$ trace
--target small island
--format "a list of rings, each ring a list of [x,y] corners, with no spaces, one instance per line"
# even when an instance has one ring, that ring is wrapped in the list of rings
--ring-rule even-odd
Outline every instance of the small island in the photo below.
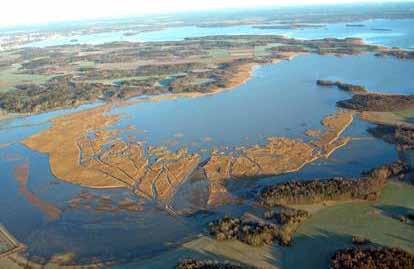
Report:
[[[0,34],[0,160],[2,187],[0,238],[0,268],[101,268],[256,269],[329,268],[334,269],[413,268],[414,232],[414,95],[410,90],[414,56],[411,45],[414,4],[321,7],[232,10],[119,18],[75,22],[10,30]],[[378,85],[378,89],[369,89],[363,85]]]
[[[352,93],[357,94],[366,93],[369,91],[364,87],[359,85],[355,85],[341,82],[341,81],[320,80],[319,80],[316,81],[318,82],[316,82],[318,86],[327,87],[336,87],[341,90]]]
[[[344,26],[348,27],[359,28],[365,27],[365,25],[363,24],[347,24]]]

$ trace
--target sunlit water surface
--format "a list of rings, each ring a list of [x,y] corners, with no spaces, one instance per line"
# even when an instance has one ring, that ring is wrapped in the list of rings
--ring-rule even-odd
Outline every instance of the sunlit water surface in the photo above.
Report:
[[[334,23],[325,24],[319,28],[281,29],[262,29],[258,28],[253,25],[249,25],[222,27],[198,27],[194,26],[176,27],[171,27],[155,31],[144,32],[133,35],[125,35],[129,31],[116,31],[93,34],[51,38],[43,41],[30,43],[24,46],[31,47],[42,47],[73,44],[103,44],[118,41],[141,42],[166,41],[180,41],[186,38],[221,35],[284,35],[288,37],[300,39],[318,39],[330,37],[342,38],[351,37],[359,37],[369,44],[380,45],[391,47],[395,46],[407,49],[414,49],[414,19],[408,19],[388,20],[384,19],[377,19],[354,23],[363,25],[360,27],[350,27],[353,23]]]
[[[122,115],[121,120],[109,128],[122,128],[120,135],[123,139],[134,136],[150,145],[165,145],[173,149],[188,147],[191,152],[201,152],[205,149],[225,147],[229,150],[240,145],[263,144],[268,136],[283,136],[306,140],[305,131],[312,128],[322,129],[320,122],[326,115],[336,112],[335,102],[352,96],[335,88],[324,88],[316,85],[316,79],[342,80],[346,82],[364,85],[373,91],[409,94],[414,92],[412,73],[414,62],[378,57],[367,54],[360,56],[337,57],[333,56],[305,55],[278,64],[262,66],[256,69],[248,82],[232,90],[197,98],[181,98],[156,102],[142,101],[131,105],[114,108],[111,113]],[[218,208],[209,213],[190,216],[173,216],[147,202],[143,212],[99,212],[93,209],[69,208],[68,201],[84,190],[99,196],[109,196],[114,202],[126,197],[141,201],[126,189],[110,190],[92,190],[60,181],[51,174],[47,155],[32,151],[18,142],[23,139],[48,127],[48,120],[71,111],[59,111],[33,116],[0,122],[0,173],[1,187],[0,220],[19,240],[28,245],[28,255],[48,257],[61,252],[74,252],[78,261],[88,263],[92,258],[124,260],[141,257],[147,257],[168,249],[203,232],[208,222],[223,214],[241,214],[248,205],[229,206]],[[271,178],[235,182],[229,180],[229,189],[236,194],[245,195],[259,186],[293,179],[302,180],[335,176],[358,176],[362,171],[399,159],[395,147],[370,136],[366,130],[374,125],[356,119],[345,134],[354,138],[348,145],[338,150],[328,159],[320,160],[308,165],[299,172]],[[15,167],[23,163],[29,163],[28,189],[36,196],[62,210],[61,219],[52,221],[20,192],[18,182],[15,178]],[[178,193],[177,205],[186,204],[184,200],[194,199],[194,195],[205,195],[206,182],[188,182]],[[128,125],[133,125],[137,130],[125,130]]]

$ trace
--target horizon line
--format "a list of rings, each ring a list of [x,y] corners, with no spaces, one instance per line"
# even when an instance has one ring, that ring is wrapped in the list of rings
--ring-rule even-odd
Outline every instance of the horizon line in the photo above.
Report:
[[[191,10],[175,11],[146,12],[140,13],[110,16],[106,15],[93,17],[77,18],[71,19],[53,20],[46,22],[26,22],[20,23],[0,24],[0,30],[5,29],[37,27],[55,25],[61,23],[97,22],[98,20],[106,21],[124,19],[143,18],[149,16],[169,16],[189,14],[193,13],[224,12],[229,10],[236,11],[253,10],[270,9],[268,10],[277,9],[281,9],[315,7],[313,8],[328,6],[356,6],[360,5],[369,6],[375,6],[397,4],[414,4],[414,0],[399,0],[395,1],[391,0],[382,2],[373,2],[366,0],[358,2],[350,3],[349,2],[331,3],[304,3],[282,4],[261,5],[253,8],[251,7],[236,7],[214,8],[203,8]]]

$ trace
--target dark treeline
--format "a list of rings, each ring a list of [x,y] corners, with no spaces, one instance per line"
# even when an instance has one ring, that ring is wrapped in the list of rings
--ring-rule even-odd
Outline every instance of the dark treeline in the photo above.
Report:
[[[83,103],[96,101],[98,99],[109,100],[113,98],[125,99],[136,96],[147,95],[154,95],[170,93],[195,92],[207,93],[214,89],[227,87],[229,81],[237,70],[245,61],[241,60],[237,60],[230,63],[221,64],[208,68],[203,64],[181,64],[146,66],[142,66],[134,70],[110,70],[100,71],[93,69],[86,69],[76,76],[72,75],[63,75],[55,77],[42,84],[22,84],[16,86],[16,90],[0,93],[0,108],[8,112],[19,113],[35,113],[65,107],[72,107]],[[172,77],[172,82],[166,87],[162,86],[161,82],[164,77],[175,74],[181,74]],[[108,80],[125,77],[131,77],[131,79],[125,79],[111,84],[107,84],[93,81]]]
[[[297,229],[310,215],[305,211],[282,207],[284,208],[275,209],[266,213],[264,217],[268,220],[263,222],[226,217],[218,220],[209,224],[210,235],[219,241],[230,240],[238,240],[252,246],[260,247],[266,244],[271,244],[276,241],[283,246],[289,246],[292,242],[293,234]]]
[[[139,95],[154,95],[167,92],[168,90],[155,86],[155,80],[135,80],[126,82],[122,82],[117,85],[110,85],[101,83],[85,82],[73,80],[72,76],[61,76],[52,79],[43,84],[31,84],[17,85],[15,91],[10,91],[0,94],[0,108],[8,112],[19,113],[34,113],[41,112],[58,108],[71,107],[85,103],[95,101],[99,99],[108,100],[112,98],[127,98]]]
[[[358,179],[335,178],[323,180],[317,180],[294,182],[288,182],[265,187],[261,192],[258,199],[263,206],[270,207],[293,204],[305,204],[322,202],[327,201],[335,201],[360,199],[363,200],[374,200],[378,197],[388,178],[396,176],[406,172],[407,168],[404,164],[400,162],[395,163],[377,168],[365,173]]]
[[[188,259],[184,259],[177,264],[175,268],[178,269],[254,269],[257,267],[252,267],[248,266],[233,264],[235,263],[225,262],[221,262],[213,260],[204,260]]]
[[[405,109],[414,107],[414,95],[408,95],[410,96],[402,95],[393,95],[371,94],[356,94],[351,99],[340,101],[337,104],[338,106],[343,108],[356,110],[363,111],[367,111],[386,112],[399,111]]]
[[[389,269],[410,269],[414,268],[414,255],[411,254],[403,250],[395,248],[350,248],[352,249],[339,250],[332,258],[330,268],[333,269]]]
[[[377,125],[379,126],[368,129],[369,133],[378,138],[380,138],[389,143],[398,145],[401,149],[414,149],[414,129],[402,126]]]

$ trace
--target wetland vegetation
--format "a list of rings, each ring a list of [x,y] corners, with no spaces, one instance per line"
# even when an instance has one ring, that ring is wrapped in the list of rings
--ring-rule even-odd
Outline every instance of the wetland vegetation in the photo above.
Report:
[[[8,227],[28,247],[2,257],[0,241],[0,267],[21,268],[183,268],[379,268],[384,267],[409,268],[413,266],[414,235],[413,230],[414,203],[413,194],[414,102],[410,66],[414,53],[405,46],[395,47],[342,33],[327,37],[304,38],[273,34],[277,31],[320,31],[341,26],[351,31],[363,29],[384,34],[398,33],[393,21],[373,22],[360,20],[378,18],[413,19],[410,9],[387,10],[371,8],[369,12],[350,11],[313,15],[280,14],[253,12],[236,20],[218,17],[203,20],[186,17],[176,21],[164,17],[144,24],[119,23],[110,27],[105,24],[71,30],[61,34],[70,42],[53,46],[19,47],[27,43],[18,32],[0,42],[10,49],[0,52],[0,119],[10,117],[0,123],[0,175],[4,181],[3,195],[6,201],[0,208]],[[141,42],[130,41],[141,35],[185,31],[189,31],[180,36]],[[85,37],[108,33],[123,36],[114,42],[84,43]],[[46,41],[58,32],[32,33],[32,41]],[[233,28],[249,30],[242,34],[227,34],[223,28]],[[198,31],[218,30],[212,35],[194,34],[192,26]],[[360,86],[378,80],[379,88]],[[370,72],[370,67],[383,64],[388,67]],[[389,76],[390,70],[399,70],[400,74]],[[353,68],[358,75],[350,75]]]

